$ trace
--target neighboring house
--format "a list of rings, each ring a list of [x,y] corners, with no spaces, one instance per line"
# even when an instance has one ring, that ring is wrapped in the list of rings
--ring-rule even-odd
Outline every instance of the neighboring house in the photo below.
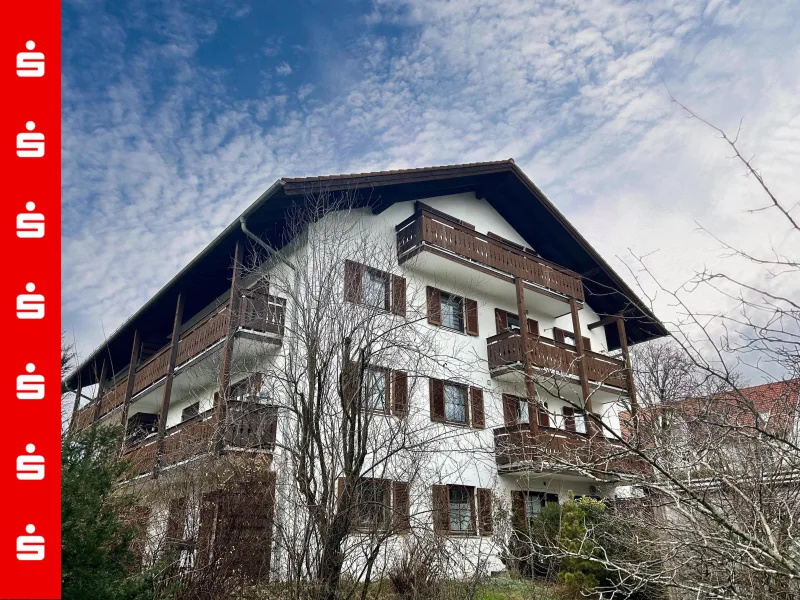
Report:
[[[633,421],[627,411],[619,415],[624,438],[636,441],[664,464],[697,477],[709,472],[753,471],[754,446],[766,448],[766,439],[786,440],[793,444],[800,440],[800,420],[797,415],[800,404],[800,379],[791,379],[698,398],[683,398],[637,408],[638,436],[634,435]],[[768,466],[766,454],[760,453],[761,467]]]
[[[251,243],[242,224],[279,248],[294,243],[293,253],[301,250],[303,240],[284,240],[278,235],[289,207],[311,194],[351,194],[372,233],[396,246],[396,263],[390,272],[378,270],[366,260],[331,265],[349,285],[347,301],[378,305],[399,319],[407,318],[407,298],[422,297],[426,316],[417,323],[478,361],[468,378],[449,379],[446,370],[411,389],[408,374],[388,364],[369,371],[372,408],[395,418],[417,418],[462,438],[458,448],[440,459],[457,462],[474,447],[494,449],[471,467],[417,489],[401,473],[363,485],[374,511],[405,514],[410,528],[427,518],[437,535],[479,540],[491,535],[500,503],[532,518],[545,502],[562,500],[569,494],[614,496],[613,477],[560,466],[559,455],[576,455],[589,464],[605,447],[600,423],[618,433],[620,403],[635,400],[626,347],[666,334],[660,323],[602,258],[511,160],[494,162],[337,176],[279,180],[85,360],[65,382],[73,390],[97,389],[97,397],[76,412],[72,426],[83,429],[95,423],[122,423],[127,433],[123,449],[140,481],[169,482],[176,465],[196,464],[206,470],[208,457],[223,451],[263,465],[253,483],[233,491],[209,489],[198,501],[176,495],[167,506],[142,507],[136,517],[150,528],[166,528],[169,537],[187,542],[187,564],[203,562],[191,549],[202,539],[223,546],[232,536],[225,528],[248,527],[265,554],[273,553],[273,572],[280,576],[281,550],[271,534],[274,506],[260,493],[281,481],[281,424],[286,418],[278,388],[271,383],[268,367],[242,369],[246,357],[268,354],[277,362],[291,342],[287,333],[292,307],[264,284],[252,289],[232,272],[232,259]],[[487,540],[474,551],[487,554],[491,570],[501,569],[500,548]],[[170,532],[175,514],[194,514],[192,527]],[[259,518],[242,526],[240,516],[255,511]],[[195,440],[212,440],[198,450]],[[382,517],[360,515],[366,523]],[[600,222],[593,236],[605,235]],[[203,365],[220,365],[214,373]]]

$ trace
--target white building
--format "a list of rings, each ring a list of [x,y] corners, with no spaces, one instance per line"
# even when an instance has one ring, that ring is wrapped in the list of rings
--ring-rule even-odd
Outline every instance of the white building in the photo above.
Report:
[[[250,570],[256,576],[284,577],[292,561],[291,539],[306,530],[308,502],[296,488],[298,411],[293,394],[309,394],[307,387],[287,386],[308,346],[307,331],[315,326],[297,302],[337,287],[329,317],[343,331],[364,314],[373,327],[390,329],[393,342],[369,341],[367,361],[337,365],[326,385],[333,391],[351,367],[358,376],[360,409],[369,408],[370,445],[357,489],[365,507],[352,516],[345,546],[359,543],[359,523],[386,532],[382,556],[391,556],[411,533],[423,530],[459,545],[465,572],[479,564],[485,571],[503,570],[502,515],[532,515],[548,501],[563,500],[568,494],[613,497],[618,473],[633,467],[623,461],[602,461],[620,427],[618,413],[636,400],[626,362],[628,345],[664,335],[664,329],[631,290],[510,159],[496,162],[329,177],[279,180],[100,347],[66,381],[72,389],[98,388],[97,397],[75,414],[73,427],[122,422],[128,431],[124,452],[135,463],[130,484],[147,499],[138,515],[151,531],[183,543],[180,557],[185,567],[203,562],[230,537],[225,528],[250,530],[248,553],[266,557]],[[190,488],[179,483],[200,464],[207,477],[209,456],[235,457],[233,470],[253,462],[259,475],[232,491],[220,491],[218,475]],[[323,199],[340,210],[328,211],[301,236],[291,238],[293,206]],[[331,439],[326,478],[346,490],[346,469],[337,474],[342,440]],[[347,556],[346,566],[359,574],[359,557]],[[361,350],[356,334],[351,358]],[[325,496],[335,512],[336,496]],[[312,273],[322,257],[326,266]],[[252,490],[266,491],[267,502]]]

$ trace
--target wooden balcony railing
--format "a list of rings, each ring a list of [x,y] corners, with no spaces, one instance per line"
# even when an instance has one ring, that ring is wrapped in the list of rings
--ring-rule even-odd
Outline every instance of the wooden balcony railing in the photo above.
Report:
[[[581,468],[594,472],[613,471],[624,473],[640,473],[646,468],[639,459],[626,453],[623,446],[598,434],[592,436],[553,428],[540,426],[537,434],[532,433],[527,424],[494,429],[495,457],[498,468],[503,472],[526,471],[571,471]]]
[[[400,264],[427,246],[442,250],[466,260],[513,276],[518,276],[527,281],[551,291],[581,300],[584,298],[583,286],[579,275],[526,251],[479,233],[441,215],[423,209],[396,227],[398,259]]]
[[[234,449],[251,449],[272,450],[276,439],[277,417],[277,407],[248,402],[230,402],[228,424],[224,433],[225,448]],[[197,456],[201,456],[211,451],[216,432],[216,421],[211,410],[166,429],[161,464],[162,468],[176,464]],[[153,471],[157,454],[156,436],[150,436],[138,444],[126,449],[125,458],[132,462],[131,475],[139,475]]]
[[[179,342],[176,369],[222,340],[228,332],[231,304],[227,301],[218,308],[202,319],[181,335]],[[239,328],[282,336],[285,316],[285,299],[248,290],[243,293],[238,316]],[[122,405],[127,384],[127,375],[105,390],[102,397],[93,401],[81,409],[76,416],[76,427],[81,430],[91,424],[98,401],[100,405],[99,416],[107,414]],[[159,381],[167,375],[170,345],[167,345],[136,368],[133,392],[136,395]]]
[[[578,357],[574,346],[540,336],[536,336],[529,339],[532,362],[535,367],[549,371],[554,371],[579,377]],[[488,361],[491,374],[496,375],[513,370],[517,364],[521,372],[524,359],[521,334],[513,331],[507,331],[487,338]],[[624,361],[587,350],[583,359],[587,361],[588,380],[601,384],[624,389],[628,388]]]

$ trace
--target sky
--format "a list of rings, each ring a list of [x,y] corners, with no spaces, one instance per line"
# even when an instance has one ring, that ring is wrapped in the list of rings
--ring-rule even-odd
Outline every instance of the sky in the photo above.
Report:
[[[734,134],[740,127],[739,144],[778,196],[797,213],[800,182],[800,4],[796,0],[752,2],[661,0],[650,1],[386,0],[259,2],[167,0],[139,1],[63,0],[63,34],[63,328],[84,358],[278,178],[497,160],[512,158],[622,276],[636,286],[637,256],[645,256],[649,268],[668,289],[677,288],[699,270],[728,268],[747,279],[761,277],[744,265],[730,263],[711,234],[755,252],[796,252],[800,243],[773,211],[747,212],[765,205],[765,197],[717,135],[671,102],[668,91],[699,114]],[[721,298],[701,290],[688,299],[701,310],[718,310]],[[659,292],[652,301],[657,314],[671,324],[677,309]],[[799,296],[798,281],[778,278],[768,284],[781,293]],[[648,297],[656,289],[643,278]]]

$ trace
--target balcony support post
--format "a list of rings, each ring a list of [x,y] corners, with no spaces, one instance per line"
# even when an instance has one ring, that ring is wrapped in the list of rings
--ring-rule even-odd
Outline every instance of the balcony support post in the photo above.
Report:
[[[229,307],[230,311],[227,335],[223,346],[219,380],[219,392],[216,398],[215,407],[215,418],[217,426],[215,444],[216,453],[221,454],[224,448],[224,435],[227,406],[228,389],[230,385],[232,357],[235,336],[239,322],[240,297],[239,288],[241,253],[241,244],[237,241],[235,246]]]
[[[517,304],[520,326],[520,341],[523,354],[524,376],[526,390],[526,394],[528,398],[528,418],[530,430],[532,434],[538,434],[538,405],[533,377],[533,367],[531,357],[531,347],[527,327],[527,321],[524,297],[524,287],[522,278],[517,276],[514,280],[515,284]]]
[[[107,361],[104,357],[102,365],[100,376],[98,380],[98,385],[97,394],[95,400],[95,404],[92,421],[93,424],[99,419],[102,396],[105,391],[106,376],[107,370]]]
[[[570,297],[569,301],[573,327],[579,376],[587,425],[588,433],[593,434],[596,424],[593,417],[591,395],[589,383],[587,364],[586,360],[576,299],[574,297]]]
[[[634,418],[638,409],[638,405],[632,372],[630,356],[626,331],[623,317],[619,314],[616,319],[617,328],[619,336],[620,345],[625,365],[625,369],[626,383],[629,391],[631,406],[631,414]]]
[[[169,409],[171,394],[177,357],[184,305],[184,298],[182,293],[179,293],[177,299],[171,340],[170,345],[168,366],[162,400],[161,411],[159,417],[158,435],[156,445],[156,458],[153,469],[153,477],[157,479],[159,472],[163,456],[167,417]]]
[[[75,433],[75,429],[77,426],[77,417],[80,405],[81,393],[82,393],[81,376],[80,371],[77,372],[77,383],[74,391],[75,395],[75,399],[73,403],[73,407],[68,428],[68,434],[71,435]]]
[[[140,343],[140,332],[137,328],[134,333],[125,392],[122,406],[121,423],[122,428],[120,446],[120,455],[124,452],[127,428],[128,415],[130,402],[134,390],[135,376]]]

